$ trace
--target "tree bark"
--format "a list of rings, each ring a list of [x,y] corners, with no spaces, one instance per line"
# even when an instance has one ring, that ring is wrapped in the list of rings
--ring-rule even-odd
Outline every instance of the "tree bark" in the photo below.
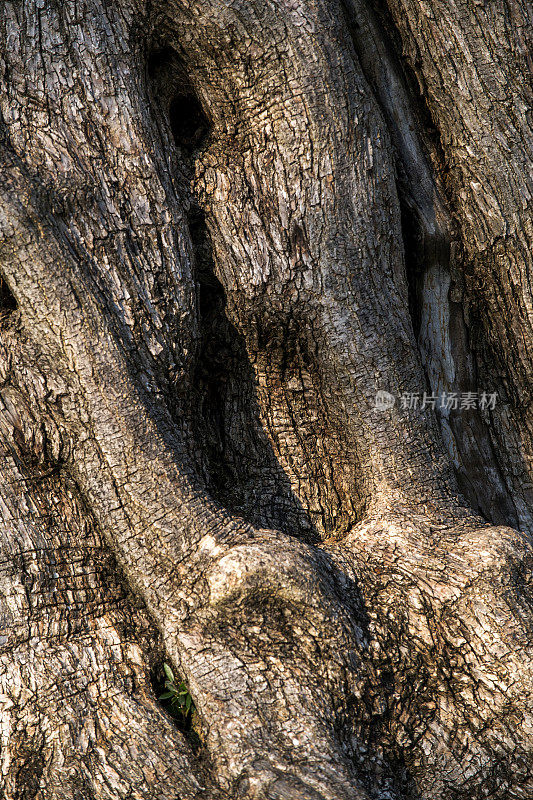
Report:
[[[0,328],[1,549],[0,636],[0,796],[8,800],[236,797],[287,800],[530,798],[533,787],[531,344],[531,133],[528,50],[532,27],[527,4],[517,0],[467,6],[434,0],[390,0],[373,7],[364,0],[172,0],[168,2],[21,0],[1,3]],[[165,659],[186,683],[195,705],[194,732],[181,730],[156,699]],[[383,391],[397,397],[472,391],[498,393],[496,408],[453,409],[398,402],[383,411],[374,400]]]

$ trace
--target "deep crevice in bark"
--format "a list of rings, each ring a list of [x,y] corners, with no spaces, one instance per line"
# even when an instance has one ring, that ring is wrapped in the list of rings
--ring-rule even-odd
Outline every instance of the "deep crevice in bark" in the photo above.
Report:
[[[177,94],[171,102],[169,109],[169,119],[172,132],[176,144],[189,152],[201,147],[209,132],[209,123],[198,99],[189,89],[189,92]]]
[[[148,74],[152,82],[154,98],[165,116],[178,152],[178,169],[174,178],[180,192],[189,205],[187,220],[194,256],[199,332],[198,356],[193,381],[193,415],[191,421],[196,436],[198,468],[208,491],[221,505],[253,525],[283,530],[311,543],[320,541],[314,521],[296,496],[264,429],[257,400],[254,369],[243,337],[228,316],[224,288],[216,276],[208,225],[194,189],[195,164],[210,137],[211,123],[176,51],[169,46],[153,52],[148,61]],[[266,340],[259,344],[261,350],[267,350],[270,343]]]
[[[17,309],[17,304],[15,299],[5,280],[0,275],[0,321]]]
[[[319,541],[312,521],[291,489],[290,482],[280,466],[275,453],[262,425],[256,395],[254,370],[243,337],[227,316],[225,291],[215,275],[209,236],[202,208],[194,204],[188,218],[195,256],[200,335],[200,346],[194,383],[197,394],[197,408],[200,412],[196,418],[197,436],[205,463],[204,476],[209,491],[224,507],[254,525],[280,529],[310,541]]]
[[[470,331],[466,323],[462,251],[459,245],[460,233],[452,213],[447,184],[447,165],[438,129],[434,125],[420,82],[401,56],[401,39],[385,1],[381,0],[371,8],[361,0],[344,0],[355,46],[364,74],[381,109],[396,151],[397,185],[401,211],[410,317],[418,344],[427,384],[420,387],[420,398],[424,391],[437,396],[495,390],[479,385]],[[486,422],[477,408],[451,410],[440,407],[438,400],[435,408],[444,441],[453,464],[460,489],[474,510],[493,523],[518,527],[516,509],[502,476]]]

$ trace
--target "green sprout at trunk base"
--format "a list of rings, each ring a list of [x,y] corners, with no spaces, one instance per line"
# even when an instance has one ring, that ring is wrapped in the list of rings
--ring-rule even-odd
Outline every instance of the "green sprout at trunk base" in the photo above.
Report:
[[[163,663],[163,667],[165,674],[165,691],[159,696],[159,700],[168,702],[172,715],[188,729],[191,723],[192,714],[195,710],[194,703],[187,687],[182,681],[177,681],[171,668],[167,663]]]

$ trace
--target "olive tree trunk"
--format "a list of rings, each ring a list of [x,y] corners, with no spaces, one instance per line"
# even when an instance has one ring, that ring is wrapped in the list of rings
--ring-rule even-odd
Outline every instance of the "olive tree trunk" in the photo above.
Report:
[[[533,790],[533,607],[531,586],[533,514],[533,381],[531,8],[525,0],[461,3],[449,0],[39,0],[0,2],[0,729],[0,797],[4,800],[222,800],[466,800],[531,798]],[[177,722],[157,699],[166,660],[194,700],[193,728]]]

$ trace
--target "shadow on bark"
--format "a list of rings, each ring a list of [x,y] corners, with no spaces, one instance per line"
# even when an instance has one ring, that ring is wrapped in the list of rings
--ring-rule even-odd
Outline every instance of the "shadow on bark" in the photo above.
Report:
[[[255,526],[281,529],[310,543],[316,543],[321,539],[316,524],[323,529],[334,529],[334,520],[328,520],[325,510],[320,521],[306,510],[292,489],[290,481],[280,464],[261,417],[256,388],[257,379],[243,336],[228,317],[224,288],[215,274],[211,241],[205,215],[194,194],[195,162],[210,138],[211,124],[189,80],[176,52],[171,47],[154,51],[149,60],[148,73],[152,82],[154,99],[170,128],[178,153],[179,167],[175,178],[189,205],[187,220],[194,256],[199,332],[198,356],[193,382],[193,398],[190,425],[195,431],[199,472],[213,498],[230,511]],[[287,360],[288,343],[283,331],[278,346]],[[267,351],[270,344],[267,336],[262,349]]]
[[[4,279],[0,275],[0,324],[2,323],[2,319],[8,316],[17,309],[17,303],[7,284]]]
[[[371,7],[360,0],[344,0],[354,46],[366,79],[381,110],[394,146],[400,207],[410,314],[426,377],[426,386],[420,388],[436,395],[500,391],[499,402],[504,402],[501,385],[485,386],[478,373],[472,330],[483,325],[481,319],[469,319],[465,307],[464,287],[465,257],[460,244],[461,234],[453,214],[447,177],[449,168],[439,136],[420,86],[405,59],[401,57],[402,42],[385,0],[380,0]],[[443,410],[437,401],[435,409],[460,489],[470,506],[493,524],[519,528],[517,510],[505,482],[492,440],[487,417],[478,408]]]

